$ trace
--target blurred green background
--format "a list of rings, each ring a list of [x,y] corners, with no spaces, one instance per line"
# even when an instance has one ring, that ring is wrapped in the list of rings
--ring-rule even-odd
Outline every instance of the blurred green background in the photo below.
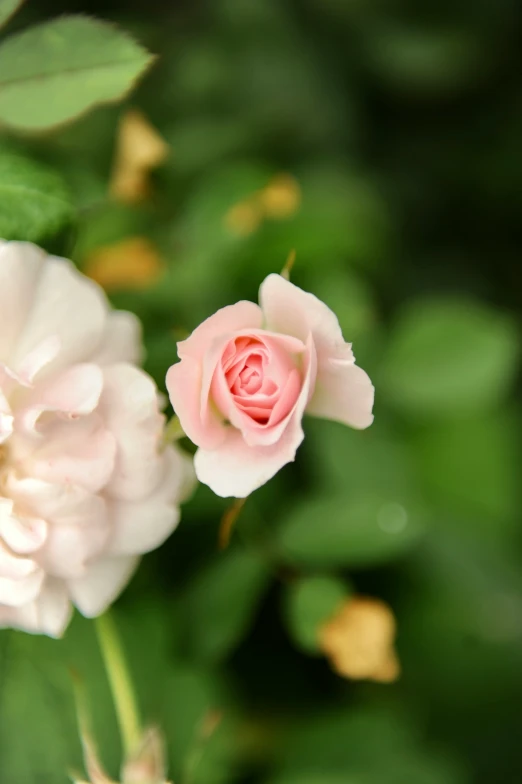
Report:
[[[165,373],[175,358],[175,340],[217,309],[240,298],[255,299],[264,275],[281,269],[291,248],[298,254],[291,280],[322,298],[338,314],[346,338],[376,386],[375,424],[361,433],[319,420],[305,422],[306,438],[296,461],[247,501],[227,552],[217,552],[217,530],[227,504],[202,486],[185,508],[180,528],[160,550],[145,557],[137,575],[115,609],[146,718],[161,723],[168,741],[171,777],[176,784],[513,784],[522,782],[522,553],[520,489],[520,356],[522,165],[522,10],[517,0],[106,0],[29,0],[7,32],[68,11],[114,20],[160,57],[124,105],[100,108],[71,125],[39,136],[0,136],[0,156],[20,153],[60,174],[75,206],[71,221],[38,241],[88,269],[93,252],[136,236],[147,238],[162,259],[158,277],[131,286],[124,273],[107,288],[115,305],[133,310],[143,319],[148,369],[163,390]],[[82,766],[68,670],[73,667],[86,686],[103,757],[115,777],[120,754],[114,715],[91,623],[76,618],[62,643],[11,632],[0,634],[0,780],[2,784],[65,783],[67,769]],[[334,674],[325,658],[305,644],[314,609],[296,602],[296,590],[319,573],[344,582],[346,591],[384,599],[396,615],[401,676],[393,685],[351,681]],[[169,158],[153,173],[149,197],[134,205],[107,199],[120,120],[129,107],[139,108],[169,146]],[[218,711],[222,721],[208,740],[197,740],[207,713]]]

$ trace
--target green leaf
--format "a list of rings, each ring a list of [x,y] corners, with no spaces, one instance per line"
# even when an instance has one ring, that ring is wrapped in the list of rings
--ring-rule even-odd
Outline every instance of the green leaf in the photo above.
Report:
[[[438,784],[468,784],[468,779],[460,765],[437,752],[433,753],[419,739],[419,730],[400,704],[394,703],[387,707],[372,703],[367,700],[365,706],[350,704],[347,708],[320,712],[315,709],[296,729],[286,746],[279,775],[272,784],[294,784],[300,781],[306,784],[333,784],[339,776],[348,784]]]
[[[45,165],[20,155],[0,149],[0,236],[5,239],[13,239],[37,242],[56,233],[72,220],[73,214],[71,198],[60,175]]]
[[[98,651],[92,623],[76,615],[62,640],[54,640],[44,636],[4,630],[0,633],[0,659],[2,678],[0,685],[0,768],[2,781],[24,784],[40,784],[45,781],[67,784],[69,770],[82,771],[83,764],[73,691],[71,671],[79,678],[87,694],[87,705],[92,721],[93,732],[99,743],[104,762],[110,770],[117,770],[120,754],[119,743],[112,702],[102,661]]]
[[[71,16],[60,18],[31,28],[13,36],[0,46],[0,122],[14,128],[33,131],[47,129],[72,119],[98,104],[120,99],[130,90],[136,80],[152,62],[152,56],[129,36],[112,25],[82,16]]]
[[[319,652],[318,639],[318,630],[320,626],[332,617],[349,594],[349,590],[346,584],[340,579],[325,575],[304,578],[290,585],[285,594],[285,619],[290,632],[295,642],[305,651],[312,654]]]
[[[120,631],[144,722],[154,721],[160,726],[165,736],[169,760],[169,781],[191,780],[192,784],[221,784],[230,781],[232,765],[237,754],[235,741],[236,723],[235,709],[231,707],[228,691],[219,672],[210,672],[191,663],[181,662],[174,656],[178,647],[176,638],[182,634],[177,614],[165,596],[148,594],[145,598],[135,598],[129,604],[121,603],[114,615]],[[201,732],[205,719],[216,713],[222,713],[222,720],[211,735],[202,741]]]
[[[401,497],[417,496],[415,458],[409,445],[380,415],[369,430],[361,431],[351,429],[340,423],[310,418],[306,422],[306,438],[302,447],[303,457],[309,465],[309,469],[323,490],[355,495],[376,493],[380,496],[400,494]]]
[[[283,556],[292,562],[317,567],[341,565],[360,566],[372,565],[397,558],[417,543],[424,531],[423,513],[413,504],[406,505],[402,499],[396,496],[380,497],[374,494],[349,497],[340,494],[327,497],[318,497],[296,505],[285,519],[278,533],[278,545]]]
[[[503,414],[438,424],[422,430],[416,434],[417,461],[424,483],[425,491],[435,507],[447,513],[439,518],[442,526],[449,511],[450,519],[447,524],[451,529],[456,526],[455,517],[459,518],[458,529],[469,530],[475,539],[483,538],[491,543],[518,541],[519,531],[518,511],[520,504],[520,463],[519,418]]]
[[[382,400],[387,398],[398,408],[410,415],[445,415],[478,412],[498,404],[510,389],[517,369],[520,345],[516,326],[510,318],[478,302],[449,299],[433,299],[410,304],[404,309],[392,334],[382,380]]]
[[[425,94],[450,91],[461,88],[474,81],[483,69],[487,67],[487,58],[482,56],[480,42],[473,32],[466,29],[436,29],[392,25],[378,27],[368,37],[365,43],[366,57],[370,66],[385,84],[403,90],[421,91]]]
[[[24,0],[0,0],[0,27],[3,27],[10,19],[22,4],[23,4]]]
[[[239,642],[246,632],[251,622],[262,594],[268,583],[270,574],[268,565],[256,555],[248,551],[238,550],[231,550],[210,563],[208,567],[200,570],[182,597],[183,613],[183,632],[188,648],[194,657],[202,661],[214,662],[224,659]]]
[[[33,784],[47,780],[65,784],[68,768],[80,763],[79,747],[71,687],[56,650],[59,644],[46,638],[30,637],[21,633],[3,631],[0,637],[2,648],[2,673],[0,717],[0,741],[2,778],[6,781]]]

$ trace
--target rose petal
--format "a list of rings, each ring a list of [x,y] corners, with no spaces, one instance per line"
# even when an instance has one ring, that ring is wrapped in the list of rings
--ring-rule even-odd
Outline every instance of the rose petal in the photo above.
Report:
[[[217,496],[242,498],[247,496],[268,481],[286,464],[294,460],[296,451],[304,436],[301,426],[296,417],[288,426],[280,440],[277,444],[265,447],[253,447],[248,445],[238,430],[230,428],[225,442],[215,450],[198,449],[194,459],[196,474],[199,480],[208,486]]]
[[[43,519],[31,517],[21,517],[13,513],[13,501],[5,498],[0,498],[0,536],[7,546],[13,553],[20,554],[26,554],[31,553],[37,550],[44,544],[47,534],[47,523]]]
[[[96,493],[106,486],[115,470],[116,450],[116,441],[114,433],[106,429],[99,416],[93,415],[87,418],[66,422],[55,422],[43,431],[41,446],[34,451],[31,456],[26,457],[25,466],[33,476],[50,482],[82,486],[91,493]]]
[[[0,312],[2,316],[2,328],[0,332],[0,361],[9,364],[12,357],[12,349],[22,331],[27,319],[27,315],[32,305],[35,291],[46,257],[45,252],[30,243],[2,242],[0,246]]]
[[[33,389],[25,401],[20,414],[20,426],[33,431],[42,412],[58,412],[71,417],[82,416],[92,412],[97,406],[103,387],[103,374],[101,368],[93,364],[79,364],[65,370],[45,383],[39,385]]]
[[[138,556],[129,556],[127,557],[107,557],[96,560],[89,566],[85,575],[79,579],[69,580],[67,583],[72,600],[81,613],[87,617],[94,617],[104,612],[120,593],[130,579],[139,561]]]
[[[311,331],[317,352],[318,374],[322,372],[323,365],[328,363],[334,352],[337,357],[337,352],[342,348],[342,358],[346,360],[353,359],[350,345],[345,343],[337,317],[324,303],[312,294],[304,291],[277,274],[271,274],[263,282],[260,288],[260,302],[268,329],[289,334],[304,340]]]
[[[332,361],[327,369],[323,368],[322,372],[317,381],[314,394],[306,410],[309,414],[341,422],[357,429],[363,429],[372,424],[373,420],[372,410],[374,401],[374,388],[366,372],[354,364]]]
[[[93,494],[80,485],[52,483],[32,477],[18,477],[14,471],[10,471],[6,476],[5,483],[5,489],[18,508],[44,519],[49,523],[68,526],[90,526],[93,520],[104,519],[106,500],[100,495]]]
[[[37,281],[31,309],[27,313],[17,340],[15,350],[11,360],[12,369],[17,373],[28,355],[51,336],[57,336],[60,342],[59,354],[45,368],[46,373],[68,365],[74,362],[80,362],[89,357],[102,340],[108,309],[106,297],[100,287],[80,274],[72,264],[66,260],[54,257],[46,257]],[[28,264],[27,260],[34,251],[22,244],[17,246],[24,267]],[[10,296],[13,297],[12,287],[8,286]]]
[[[54,637],[61,637],[70,619],[72,607],[68,597],[67,590],[63,581],[47,577],[39,594],[35,600],[18,607],[10,607],[6,605],[0,605],[0,627],[11,627],[18,628],[31,633],[42,633]]]
[[[225,429],[220,416],[210,408],[204,423],[201,419],[201,408],[202,364],[188,356],[171,367],[166,375],[166,383],[170,400],[176,414],[179,418],[185,434],[196,444],[208,448],[214,448],[222,442],[226,435]]]
[[[240,301],[233,305],[227,306],[219,310],[199,325],[187,339],[177,344],[179,359],[189,357],[201,361],[210,343],[217,338],[228,335],[239,330],[252,329],[259,329],[262,325],[263,316],[259,306],[249,301]]]
[[[34,600],[39,593],[44,579],[44,573],[41,569],[35,568],[27,576],[19,578],[0,577],[0,605],[3,604],[13,607],[19,607]]]
[[[110,529],[103,516],[91,519],[91,525],[87,526],[69,525],[54,525],[50,527],[46,543],[37,556],[38,563],[45,571],[49,575],[63,579],[80,577],[86,572],[89,559],[96,557],[103,551],[110,534]]]
[[[117,449],[114,472],[105,490],[110,496],[127,500],[144,498],[154,490],[161,478],[163,469],[163,458],[159,450],[165,419],[159,410],[156,386],[151,378],[141,370],[127,363],[121,363],[104,369],[105,386],[100,401],[99,410],[116,441]]]
[[[196,475],[201,482],[208,485],[216,495],[223,497],[245,497],[272,478],[285,464],[294,460],[297,449],[304,437],[301,425],[301,420],[315,382],[316,372],[316,356],[313,343],[309,335],[305,357],[304,378],[299,397],[294,410],[287,421],[278,441],[270,446],[249,446],[240,431],[231,427],[227,431],[227,440],[215,450],[198,449],[194,459]]]
[[[106,327],[103,344],[97,348],[91,361],[103,366],[116,363],[127,362],[138,365],[142,359],[142,351],[141,324],[138,318],[132,313],[124,311],[112,311],[107,318]]]
[[[194,475],[192,461],[178,450],[171,448],[165,451],[167,460],[165,475],[161,483],[152,494],[142,501],[119,501],[115,500],[110,503],[109,510],[113,530],[107,553],[117,555],[131,555],[145,553],[161,545],[177,526],[180,516],[179,508],[175,504],[186,491],[185,484],[190,486],[190,491],[194,484]],[[192,475],[188,483],[186,480],[188,474]]]

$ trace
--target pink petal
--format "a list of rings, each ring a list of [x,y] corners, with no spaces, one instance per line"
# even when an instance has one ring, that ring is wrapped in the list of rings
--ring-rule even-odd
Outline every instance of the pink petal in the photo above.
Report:
[[[71,580],[67,583],[72,601],[83,615],[87,617],[94,617],[104,612],[107,608],[116,598],[130,579],[139,561],[139,557],[133,556],[125,557],[110,557],[97,559],[89,566],[86,575],[78,579]]]
[[[293,412],[287,421],[278,441],[270,446],[249,446],[240,431],[231,427],[227,428],[227,440],[215,450],[198,449],[194,459],[194,464],[197,478],[212,489],[215,494],[222,497],[245,497],[264,484],[286,464],[294,460],[297,449],[304,437],[301,425],[301,420],[315,382],[316,374],[316,356],[311,336],[308,337],[305,359],[304,378],[299,397]]]
[[[184,431],[193,443],[208,448],[213,448],[223,441],[226,435],[221,417],[210,409],[204,422],[201,418],[202,363],[187,356],[169,369],[166,378],[166,383],[170,400],[176,414],[179,418]]]
[[[208,486],[217,496],[242,498],[247,496],[268,481],[286,464],[294,460],[296,451],[304,436],[300,423],[294,418],[277,444],[265,447],[249,447],[238,430],[230,427],[226,441],[219,447],[213,450],[198,449],[194,459],[196,474],[199,480]]]
[[[199,325],[187,339],[177,344],[179,359],[189,357],[201,361],[211,342],[217,338],[228,335],[239,330],[252,329],[259,329],[262,324],[262,312],[257,304],[247,301],[240,301],[233,305],[227,306],[219,310]]]
[[[321,374],[323,365],[327,363],[333,354],[337,355],[341,347],[345,361],[353,358],[349,344],[345,343],[337,317],[323,302],[313,295],[304,291],[277,274],[271,274],[263,282],[260,288],[260,302],[265,318],[267,328],[306,340],[308,334],[312,333],[317,353],[318,370]]]
[[[309,414],[341,422],[357,429],[364,429],[373,423],[372,411],[374,399],[374,388],[366,372],[354,364],[332,361],[327,369],[323,368],[317,381],[314,394],[306,409]]]

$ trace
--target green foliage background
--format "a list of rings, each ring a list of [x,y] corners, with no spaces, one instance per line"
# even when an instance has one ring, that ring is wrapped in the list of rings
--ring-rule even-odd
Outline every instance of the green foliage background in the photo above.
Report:
[[[90,249],[140,233],[157,243],[169,267],[159,284],[139,292],[115,291],[114,304],[136,311],[143,321],[148,355],[146,366],[163,388],[165,372],[175,357],[175,333],[191,329],[220,306],[256,295],[263,276],[282,267],[290,248],[298,252],[292,280],[322,298],[336,311],[359,362],[376,385],[375,424],[363,433],[322,421],[309,421],[297,461],[247,501],[228,552],[217,553],[217,528],[226,504],[201,486],[186,508],[180,528],[160,550],[145,557],[137,575],[115,609],[146,718],[162,723],[168,740],[171,778],[178,784],[518,784],[522,779],[522,544],[519,368],[520,358],[522,163],[522,9],[514,0],[186,0],[29,1],[1,35],[74,11],[115,21],[160,58],[124,105],[97,108],[73,124],[35,135],[16,134],[7,119],[6,75],[0,72],[0,119],[7,123],[0,137],[0,235],[36,241],[81,263]],[[91,624],[76,617],[63,642],[0,632],[0,781],[4,784],[62,784],[68,769],[82,766],[68,670],[73,668],[85,683],[104,760],[116,776],[120,750],[108,689]],[[304,619],[295,588],[310,577],[319,592],[352,591],[383,598],[396,613],[402,676],[393,686],[340,680],[310,645],[310,628],[322,598]],[[118,120],[126,105],[140,106],[170,145],[173,153],[154,178],[154,195],[142,207],[121,207],[106,200]],[[302,191],[301,209],[289,220],[267,220],[249,236],[235,236],[223,221],[229,209],[283,171],[296,176]],[[193,766],[196,731],[206,712],[222,710],[223,720]],[[116,51],[98,41],[97,54]],[[37,196],[22,198],[26,183]]]

